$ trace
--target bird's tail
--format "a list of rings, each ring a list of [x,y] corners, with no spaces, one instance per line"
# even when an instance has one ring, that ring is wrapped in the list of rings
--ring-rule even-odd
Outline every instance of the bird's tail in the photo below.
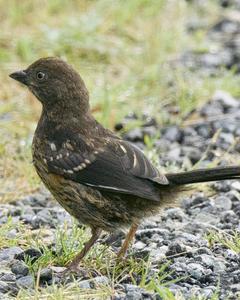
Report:
[[[233,166],[230,166],[226,167],[220,167],[205,169],[200,169],[186,172],[176,173],[170,173],[165,175],[169,181],[170,185],[181,185],[197,183],[205,182],[222,180],[231,179],[240,179],[240,167]]]

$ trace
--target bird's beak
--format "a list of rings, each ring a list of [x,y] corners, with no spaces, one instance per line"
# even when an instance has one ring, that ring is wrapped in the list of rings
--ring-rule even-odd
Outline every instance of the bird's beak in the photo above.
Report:
[[[18,71],[11,74],[9,76],[17,81],[26,85],[27,83],[27,74],[25,70],[20,70],[22,71]]]

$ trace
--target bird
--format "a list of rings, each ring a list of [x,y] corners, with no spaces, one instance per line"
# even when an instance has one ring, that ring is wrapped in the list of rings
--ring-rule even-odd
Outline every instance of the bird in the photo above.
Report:
[[[143,152],[131,143],[122,139],[111,131],[103,127],[92,115],[89,102],[89,93],[82,78],[75,69],[59,57],[46,57],[37,60],[25,69],[13,73],[9,76],[27,87],[42,105],[42,111],[33,137],[32,150],[33,164],[37,173],[48,190],[64,209],[81,223],[91,227],[91,238],[85,243],[83,248],[67,265],[67,269],[78,272],[80,262],[99,238],[103,231],[111,233],[121,230],[127,231],[125,239],[117,255],[119,259],[124,257],[130,244],[134,237],[138,227],[144,219],[157,214],[165,207],[176,203],[187,185],[203,182],[240,178],[240,169],[238,165],[193,170],[184,172],[163,174],[150,161]]]

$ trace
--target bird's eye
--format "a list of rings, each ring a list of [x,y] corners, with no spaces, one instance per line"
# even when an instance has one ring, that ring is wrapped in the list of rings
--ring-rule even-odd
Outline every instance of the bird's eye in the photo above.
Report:
[[[40,81],[44,79],[46,77],[45,73],[44,73],[40,71],[41,72],[37,72],[36,76],[39,81],[40,79]]]

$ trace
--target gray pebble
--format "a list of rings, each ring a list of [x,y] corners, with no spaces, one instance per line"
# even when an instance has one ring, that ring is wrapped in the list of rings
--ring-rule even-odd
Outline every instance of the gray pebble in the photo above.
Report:
[[[168,250],[166,253],[166,256],[174,256],[178,254],[184,254],[186,252],[186,248],[185,245],[178,241],[175,241],[173,242],[169,245]]]
[[[91,289],[91,280],[83,280],[78,283],[79,288],[84,289]]]
[[[127,133],[124,137],[126,139],[132,142],[143,141],[143,133],[141,129],[139,128],[135,128],[133,129],[128,132]]]
[[[195,263],[191,263],[187,265],[187,269],[189,273],[192,277],[197,279],[198,280],[204,275],[205,275],[206,272],[203,266],[199,264]]]
[[[146,246],[146,244],[140,241],[136,241],[138,242],[134,243],[133,248],[134,246],[134,249],[138,250],[136,251],[144,249]]]
[[[171,208],[166,210],[167,216],[168,217],[173,218],[171,219],[176,219],[180,221],[184,221],[183,220],[185,216],[185,215],[182,209],[177,207],[178,208]]]
[[[20,253],[17,254],[13,257],[18,260],[23,260],[28,257],[31,259],[31,262],[35,262],[42,254],[38,249],[33,248],[29,248],[25,250]]]
[[[20,247],[14,246],[13,247],[0,250],[0,264],[4,263],[5,262],[10,263],[14,258],[14,256],[22,252],[22,249]]]
[[[3,281],[10,282],[12,281],[13,283],[16,279],[16,278],[15,274],[14,274],[10,272],[4,272],[4,274],[0,275],[0,280]]]
[[[218,101],[225,109],[232,108],[238,108],[239,106],[239,101],[238,101],[234,98],[229,93],[224,91],[219,90],[215,92],[212,98],[213,101]]]
[[[215,258],[212,256],[206,254],[202,254],[199,256],[195,257],[196,261],[200,261],[201,262],[208,267],[213,267],[215,263]]]
[[[222,195],[217,197],[214,200],[214,205],[220,210],[225,210],[223,211],[230,210],[232,206],[232,202],[231,201],[228,197]]]
[[[9,292],[10,288],[9,284],[4,281],[0,280],[0,293],[4,293],[2,294]]]
[[[135,286],[131,284],[126,284],[125,287],[126,296],[125,297],[126,300],[139,300],[143,299],[142,297],[142,293],[140,288],[137,286]]]
[[[32,275],[26,275],[28,276],[21,277],[15,281],[17,282],[16,283],[19,288],[32,289],[34,286],[34,279]]]
[[[171,126],[171,127],[166,128],[164,133],[163,136],[163,137],[171,142],[181,142],[182,138],[182,132],[179,127],[175,126]]]
[[[231,187],[236,190],[239,191],[240,191],[240,181],[235,181],[231,183]]]
[[[212,214],[205,212],[200,212],[196,214],[195,218],[195,222],[201,223],[204,224],[208,224],[215,225],[219,224],[220,218],[214,214]]]
[[[226,271],[226,267],[223,259],[222,261],[219,259],[218,258],[215,262],[214,267],[213,269],[215,273],[219,274],[220,273],[224,273],[225,269]]]
[[[94,281],[94,283],[101,285],[108,285],[110,282],[109,278],[105,276],[99,276],[95,277],[93,281]]]
[[[20,261],[16,260],[12,265],[11,267],[11,271],[18,276],[26,276],[28,274],[29,270],[28,266],[22,261]]]
[[[53,275],[53,271],[49,268],[43,268],[40,273],[40,281],[43,282],[47,282],[51,280],[52,280]]]

